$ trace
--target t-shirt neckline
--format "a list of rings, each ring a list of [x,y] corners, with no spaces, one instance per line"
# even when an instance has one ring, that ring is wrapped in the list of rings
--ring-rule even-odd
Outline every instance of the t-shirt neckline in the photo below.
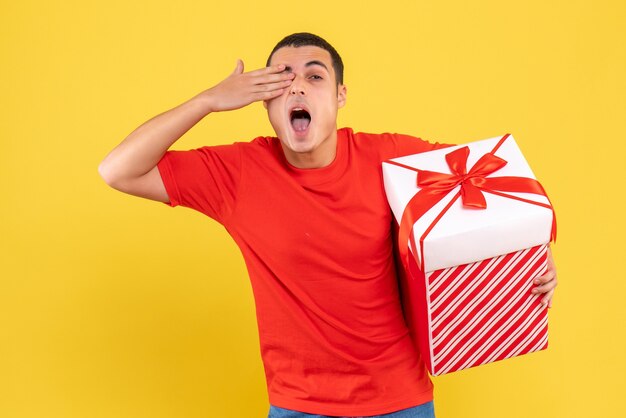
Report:
[[[334,160],[328,165],[323,167],[306,169],[296,167],[289,163],[286,158],[279,139],[277,138],[274,139],[276,151],[283,166],[289,174],[299,183],[303,185],[318,185],[330,182],[339,178],[345,171],[347,167],[348,157],[348,148],[347,144],[348,138],[348,133],[346,128],[337,129],[337,148]]]

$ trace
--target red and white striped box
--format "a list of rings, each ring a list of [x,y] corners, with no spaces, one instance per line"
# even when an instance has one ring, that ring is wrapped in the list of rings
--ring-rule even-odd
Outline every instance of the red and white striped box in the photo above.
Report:
[[[413,337],[431,374],[435,376],[544,349],[547,345],[547,310],[540,302],[541,295],[532,295],[533,279],[547,272],[547,244],[557,235],[553,209],[545,192],[534,176],[512,136],[508,135],[390,160],[383,163],[385,188],[390,205],[399,224],[397,232],[399,255],[405,268],[400,281],[405,316]]]

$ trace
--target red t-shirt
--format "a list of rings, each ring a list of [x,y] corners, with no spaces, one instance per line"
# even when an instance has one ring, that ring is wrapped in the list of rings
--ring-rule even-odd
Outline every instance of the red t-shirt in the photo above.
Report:
[[[168,151],[157,164],[172,206],[180,205],[199,211],[223,224],[241,249],[248,271],[255,300],[261,354],[264,366],[270,404],[303,412],[326,415],[378,415],[411,407],[432,400],[433,387],[421,357],[414,347],[403,317],[393,258],[391,227],[393,220],[383,189],[381,162],[387,159],[449,146],[405,135],[354,133],[349,127],[337,130],[337,152],[335,160],[324,168],[300,169],[288,164],[277,137],[258,137],[251,141],[218,146],[209,146],[187,151]]]

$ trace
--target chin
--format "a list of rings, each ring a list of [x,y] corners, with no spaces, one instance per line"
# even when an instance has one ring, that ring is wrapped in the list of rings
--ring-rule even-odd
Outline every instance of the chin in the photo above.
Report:
[[[309,152],[315,149],[316,145],[316,138],[315,131],[311,130],[310,127],[304,132],[297,132],[290,126],[288,126],[282,130],[282,135],[278,136],[284,146],[290,149],[291,151],[300,153]]]

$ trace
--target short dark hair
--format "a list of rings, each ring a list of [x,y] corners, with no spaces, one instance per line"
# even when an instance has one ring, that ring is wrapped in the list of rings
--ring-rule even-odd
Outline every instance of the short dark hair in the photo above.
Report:
[[[322,38],[313,34],[305,32],[290,34],[276,44],[269,56],[265,66],[269,66],[273,54],[279,49],[285,47],[315,46],[323,49],[329,52],[336,77],[337,84],[343,84],[343,74],[344,68],[342,60],[335,48]]]

